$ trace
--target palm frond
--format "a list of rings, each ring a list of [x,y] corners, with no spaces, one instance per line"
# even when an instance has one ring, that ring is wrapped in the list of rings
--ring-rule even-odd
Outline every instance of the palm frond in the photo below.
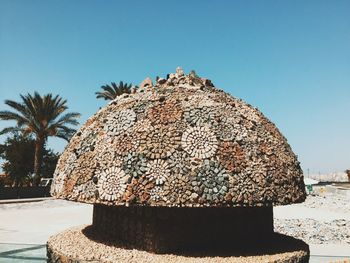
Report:
[[[60,124],[65,124],[78,125],[79,123],[76,119],[80,117],[81,115],[80,113],[74,112],[70,112],[72,113],[68,113],[60,117],[56,122],[56,123],[62,125]]]
[[[114,100],[116,97],[121,95],[125,93],[131,93],[131,90],[133,86],[132,84],[125,83],[122,81],[120,81],[118,85],[114,82],[111,83],[111,85],[106,84],[106,85],[101,86],[102,92],[95,92],[96,96],[97,94],[96,98],[102,98],[106,100]]]
[[[72,136],[76,133],[76,130],[65,126],[61,126],[57,131],[55,136],[66,140],[67,141],[69,141]]]
[[[28,112],[26,108],[23,104],[10,100],[5,100],[5,104],[6,104],[20,113],[25,117],[28,117]]]
[[[13,120],[19,123],[26,123],[29,121],[24,117],[22,116],[17,113],[9,111],[0,111],[0,119],[5,120]]]
[[[5,128],[0,131],[0,135],[6,134],[9,133],[23,132],[23,130],[21,128],[17,127],[9,127]]]
[[[10,132],[13,130],[20,130],[26,134],[34,134],[37,136],[55,136],[59,129],[61,136],[65,132],[67,132],[68,138],[74,130],[64,125],[70,125],[75,126],[79,124],[77,119],[81,115],[75,112],[63,114],[68,108],[67,105],[67,101],[58,95],[53,96],[51,93],[41,96],[38,92],[34,92],[34,94],[20,95],[22,102],[17,102],[8,100],[4,102],[16,111],[0,111],[0,119],[5,120],[13,120],[17,122],[17,126],[7,128],[1,132]]]

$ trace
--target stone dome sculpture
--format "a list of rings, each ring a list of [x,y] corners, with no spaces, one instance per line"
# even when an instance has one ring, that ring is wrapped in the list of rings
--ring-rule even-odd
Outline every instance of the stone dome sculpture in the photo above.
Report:
[[[121,95],[93,115],[72,138],[58,161],[51,190],[52,197],[93,204],[93,220],[90,226],[68,230],[50,238],[47,245],[49,262],[217,262],[221,254],[220,262],[240,262],[240,256],[252,255],[244,262],[269,262],[267,258],[258,256],[268,254],[277,262],[308,262],[309,250],[305,242],[274,233],[273,220],[273,205],[283,205],[305,201],[306,197],[302,171],[296,156],[282,134],[258,109],[214,87],[210,80],[198,77],[193,70],[188,76],[179,68],[165,79],[159,77],[154,85],[150,79],[146,79],[140,88],[130,94]],[[171,257],[161,257],[163,253],[171,253]]]
[[[196,206],[251,206],[282,205],[305,201],[305,190],[302,173],[298,160],[286,140],[274,125],[257,109],[242,101],[214,87],[209,80],[192,75],[184,75],[180,69],[176,74],[170,74],[169,79],[159,79],[154,86],[149,85],[142,88],[133,94],[126,94],[117,98],[90,118],[74,136],[60,158],[54,177],[52,196],[75,201],[119,206],[124,205],[177,206],[187,207]]]

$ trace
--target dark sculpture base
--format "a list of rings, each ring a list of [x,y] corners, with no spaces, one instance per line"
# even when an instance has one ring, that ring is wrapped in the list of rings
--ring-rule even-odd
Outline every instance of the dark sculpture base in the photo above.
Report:
[[[240,208],[198,208],[194,207],[188,208],[166,207],[111,207],[103,205],[94,205],[93,218],[93,223],[90,230],[85,233],[88,237],[98,242],[111,241],[119,244],[126,248],[134,248],[156,253],[175,253],[189,250],[198,251],[205,251],[209,249],[222,249],[235,247],[240,248],[244,248],[246,243],[259,242],[273,234],[273,214],[272,207]]]

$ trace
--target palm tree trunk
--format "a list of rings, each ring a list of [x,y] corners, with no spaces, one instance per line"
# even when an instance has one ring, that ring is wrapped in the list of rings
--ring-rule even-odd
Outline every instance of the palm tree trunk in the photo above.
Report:
[[[45,138],[41,136],[38,136],[35,143],[35,155],[34,168],[34,172],[36,176],[41,176],[41,170],[43,154],[43,149],[45,141]]]

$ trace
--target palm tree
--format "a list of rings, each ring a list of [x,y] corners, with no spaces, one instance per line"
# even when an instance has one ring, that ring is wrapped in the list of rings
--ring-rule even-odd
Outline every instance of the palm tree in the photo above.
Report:
[[[10,100],[5,100],[5,103],[16,111],[0,111],[0,120],[11,120],[16,122],[16,126],[8,127],[0,131],[0,135],[12,132],[20,132],[25,136],[33,134],[35,141],[34,173],[38,176],[40,176],[44,146],[49,136],[53,136],[61,138],[68,141],[76,131],[76,130],[66,125],[75,126],[79,124],[77,119],[81,114],[74,112],[62,114],[68,109],[66,102],[68,102],[57,95],[56,96],[49,94],[42,96],[35,91],[34,96],[30,94],[25,95],[20,95],[22,102],[18,102]]]
[[[106,100],[114,100],[116,97],[121,95],[125,93],[129,94],[132,93],[133,89],[137,89],[138,87],[131,84],[125,83],[124,84],[121,80],[118,86],[116,83],[112,82],[111,85],[105,85],[101,86],[102,92],[95,92],[96,96],[97,94],[96,98],[102,98]]]

